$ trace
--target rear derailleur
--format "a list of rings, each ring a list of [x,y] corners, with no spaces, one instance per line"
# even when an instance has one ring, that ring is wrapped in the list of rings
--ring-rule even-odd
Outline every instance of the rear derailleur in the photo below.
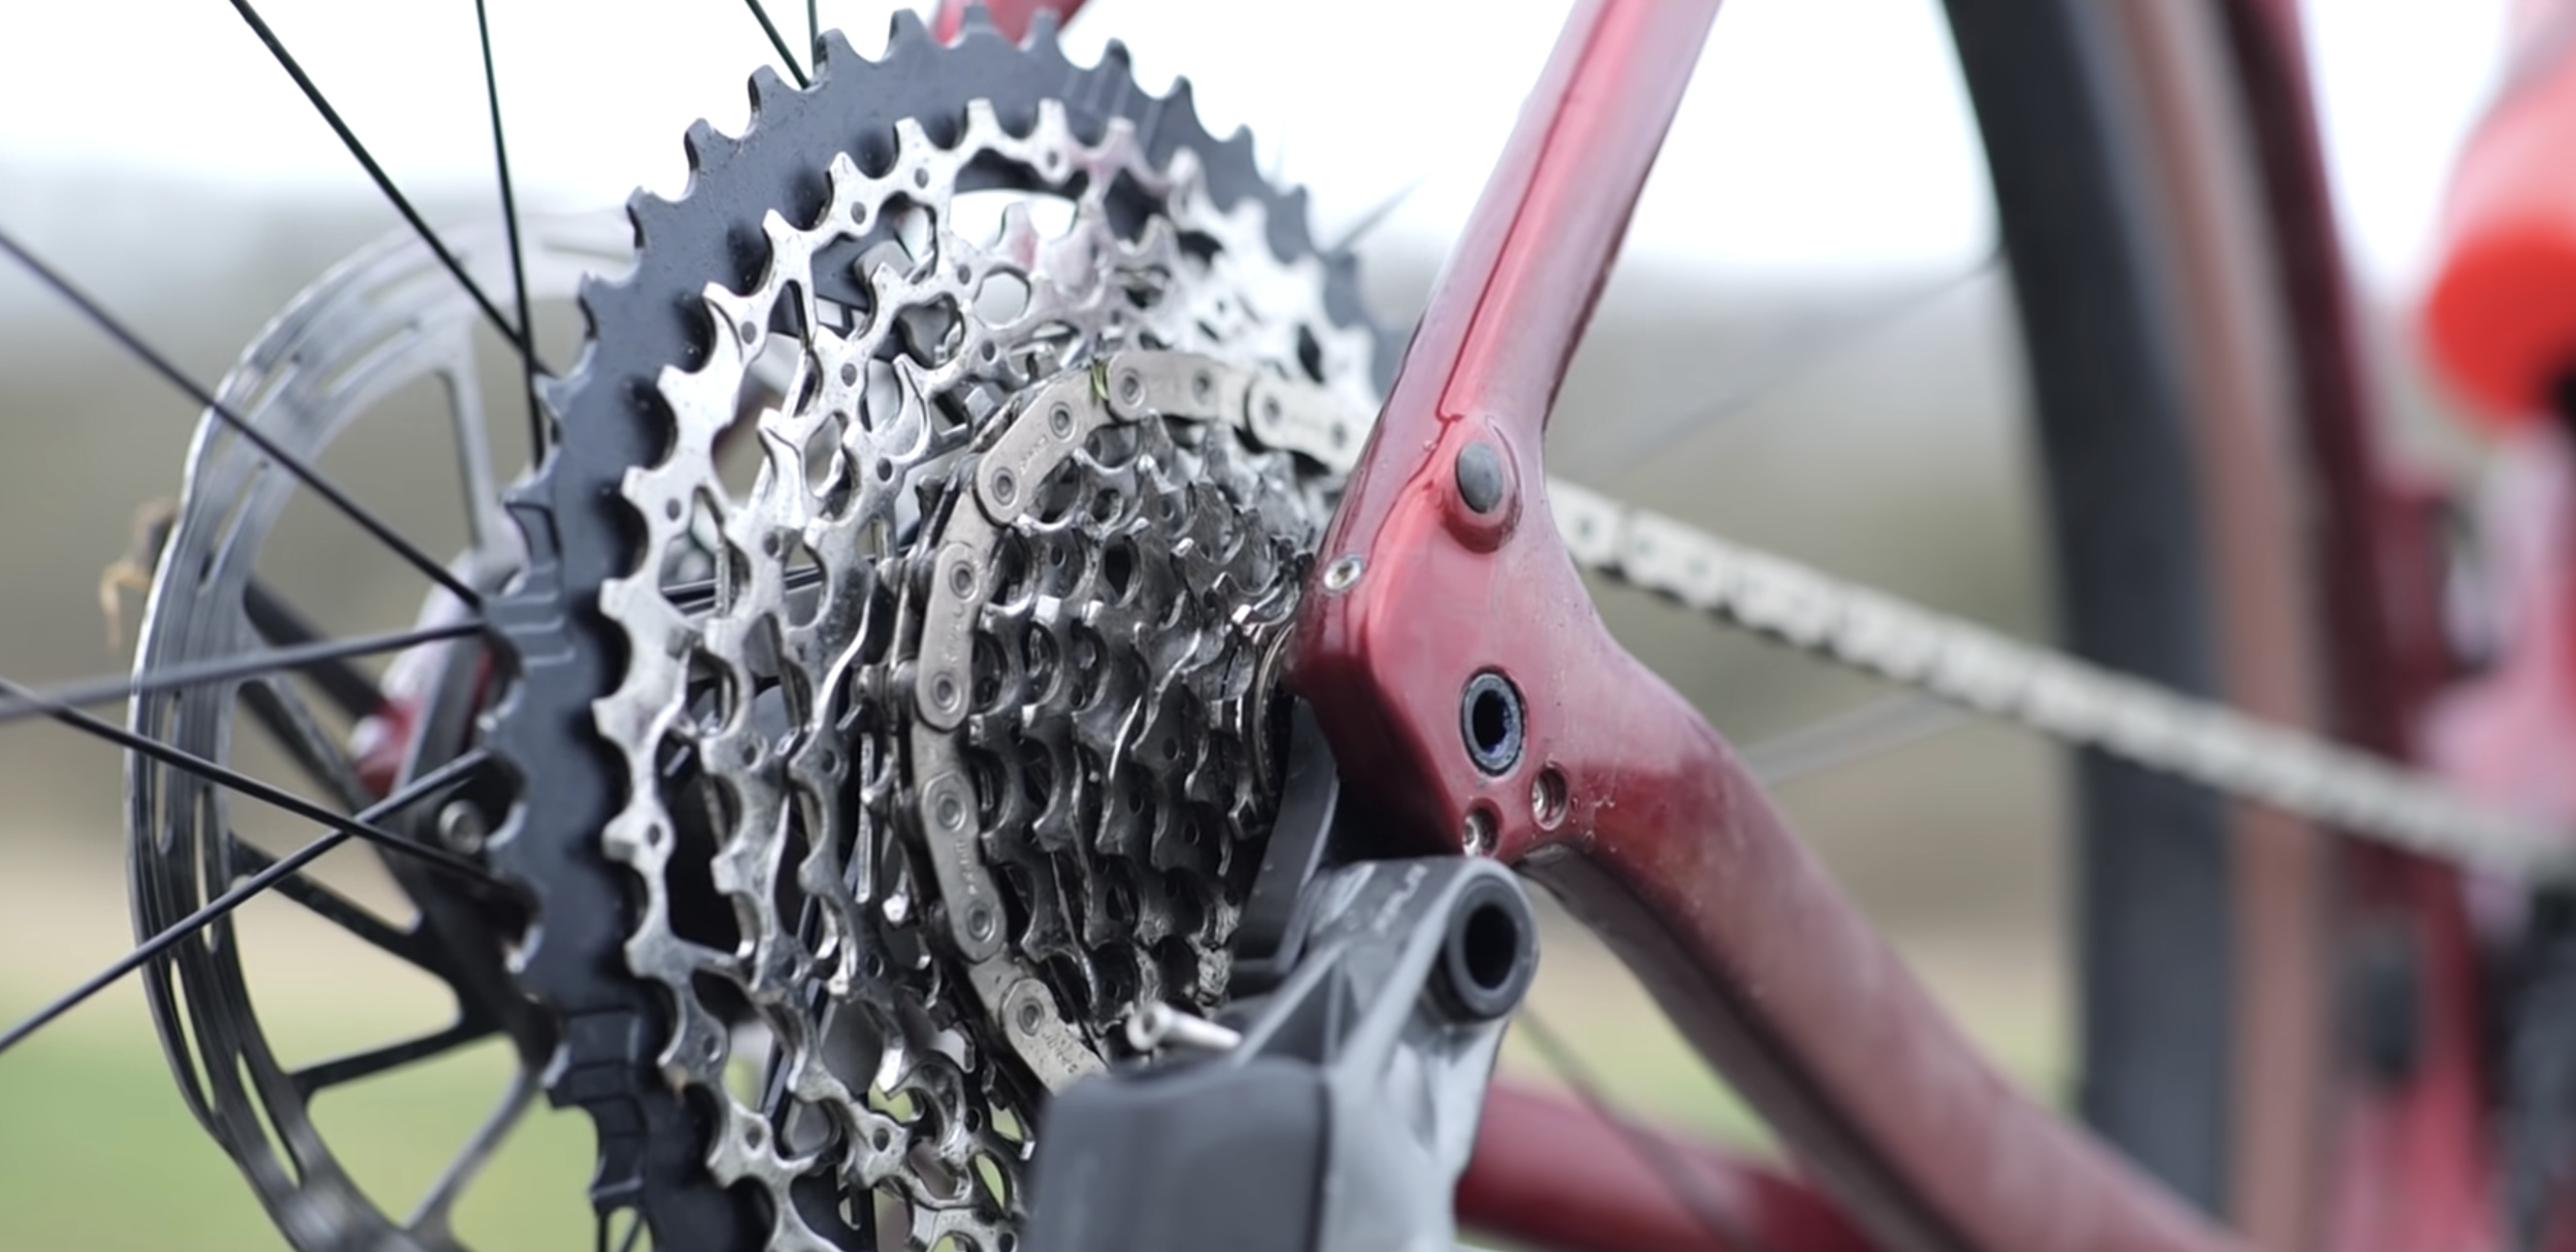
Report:
[[[1294,710],[1280,814],[1238,932],[1232,1002],[1211,1021],[1148,1005],[1126,1025],[1139,1060],[1066,1089],[1051,1102],[1034,1167],[1027,1245],[1036,1252],[1364,1252],[1369,1249],[1450,1249],[1456,1240],[1451,1194],[1467,1162],[1502,1033],[1535,972],[1536,928],[1526,894],[1511,873],[1491,861],[1459,857],[1340,861],[1334,836],[1339,776],[1310,716]]]

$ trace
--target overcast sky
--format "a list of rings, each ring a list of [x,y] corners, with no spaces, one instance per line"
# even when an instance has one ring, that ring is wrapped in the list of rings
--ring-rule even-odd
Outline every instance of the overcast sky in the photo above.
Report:
[[[1732,0],[1725,9],[1630,242],[1640,253],[1773,270],[1938,268],[1976,257],[1992,230],[1972,131],[1933,0]],[[1199,0],[1098,0],[1068,39],[1085,60],[1113,33],[1128,38],[1149,84],[1186,71],[1212,119],[1252,124],[1284,172],[1315,187],[1325,229],[1418,182],[1390,229],[1438,240],[1460,220],[1554,34],[1559,3],[1522,0],[1432,3],[1326,0],[1224,6]],[[351,162],[222,0],[120,0],[113,4],[19,5],[0,51],[0,181],[67,159],[204,171],[282,196],[365,188]],[[636,183],[675,190],[685,176],[675,136],[698,115],[738,130],[746,113],[742,77],[771,54],[743,7],[728,0],[496,0],[493,15],[513,150],[532,200],[565,208],[614,202]],[[2485,94],[2495,57],[2497,0],[2339,0],[2312,7],[2313,41],[2330,120],[2330,152],[2358,262],[2373,279],[2401,284],[2420,258],[2451,149]],[[402,182],[457,187],[489,178],[489,150],[470,4],[268,0],[262,10]],[[881,39],[886,4],[824,0],[824,24],[848,26],[864,47]],[[770,0],[793,41],[804,16],[794,0]]]

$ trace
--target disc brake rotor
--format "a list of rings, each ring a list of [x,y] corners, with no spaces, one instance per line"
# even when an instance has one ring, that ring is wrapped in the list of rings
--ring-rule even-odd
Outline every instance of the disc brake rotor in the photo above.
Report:
[[[1043,29],[1023,48],[981,30],[944,49],[902,18],[883,63],[831,46],[810,92],[757,82],[753,127],[740,141],[694,132],[695,181],[678,204],[639,199],[636,275],[587,294],[596,340],[583,372],[557,393],[562,446],[513,506],[531,533],[530,575],[489,611],[520,654],[520,679],[490,738],[522,777],[522,796],[492,855],[538,902],[520,981],[568,1019],[555,1091],[591,1108],[603,1134],[602,1204],[639,1204],[662,1247],[847,1247],[884,1211],[902,1211],[912,1246],[1008,1247],[1038,1092],[1099,1066],[1114,1026],[1147,1001],[1207,1007],[1224,993],[1227,943],[1263,828],[1254,695],[1269,629],[1286,618],[1338,483],[1324,463],[1254,436],[1253,412],[1300,413],[1316,438],[1356,448],[1389,352],[1358,308],[1347,259],[1326,264],[1305,241],[1302,205],[1253,175],[1247,137],[1210,141],[1186,102],[1138,92],[1118,49],[1096,70],[1069,66]]]
[[[502,967],[508,903],[476,895],[398,855],[382,865],[418,916],[384,915],[306,872],[285,879],[277,893],[349,933],[340,937],[436,979],[452,999],[456,1025],[432,1035],[297,1068],[258,1011],[240,932],[230,916],[196,932],[144,971],[156,1025],[194,1114],[237,1165],[285,1236],[299,1249],[453,1252],[463,1246],[449,1219],[464,1190],[533,1101],[551,1031],[511,988]],[[450,567],[466,583],[492,585],[517,564],[516,533],[500,514],[481,398],[474,306],[418,240],[406,234],[379,243],[332,270],[283,311],[219,386],[216,400],[274,447],[311,465],[368,424],[420,417],[398,401],[425,380],[439,383],[459,474],[466,549]],[[407,652],[379,682],[309,683],[289,673],[147,691],[132,699],[129,726],[196,757],[223,761],[255,725],[331,800],[355,812],[468,750],[482,648],[465,639]],[[313,630],[259,587],[259,562],[302,486],[266,451],[209,416],[190,452],[185,494],[148,550],[157,556],[136,652],[136,674],[153,675],[299,642],[294,632]],[[507,1036],[519,1061],[483,1126],[457,1147],[452,1166],[405,1219],[383,1209],[341,1162],[311,1106],[324,1092],[491,1037]],[[127,835],[138,938],[175,924],[277,858],[239,833],[231,794],[193,773],[138,754],[127,763]],[[530,218],[522,255],[537,298],[564,299],[585,270],[614,261],[620,249],[613,219]],[[507,281],[513,254],[498,223],[448,231],[453,255],[486,285]],[[464,820],[486,796],[473,784],[385,824],[427,838],[443,811]],[[443,590],[423,610],[423,625],[455,621],[468,611]],[[342,743],[339,722],[360,727],[359,744]]]

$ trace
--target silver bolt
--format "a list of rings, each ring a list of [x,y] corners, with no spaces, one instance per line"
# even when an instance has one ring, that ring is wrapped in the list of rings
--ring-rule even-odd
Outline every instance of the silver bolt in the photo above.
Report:
[[[1123,1031],[1129,1046],[1138,1053],[1150,1053],[1167,1048],[1203,1052],[1226,1052],[1240,1045],[1244,1036],[1238,1031],[1173,1008],[1161,1002],[1150,1002],[1139,1007],[1127,1020]]]
[[[478,855],[486,844],[488,831],[481,811],[471,801],[455,800],[441,808],[437,821],[437,831],[442,842],[450,849],[462,855]]]
[[[1472,855],[1487,855],[1493,850],[1495,842],[1495,822],[1490,812],[1483,808],[1474,808],[1467,814],[1463,829],[1463,841],[1467,852]]]
[[[1347,554],[1333,561],[1326,569],[1323,580],[1325,590],[1332,593],[1340,593],[1348,590],[1358,582],[1365,568],[1365,560],[1357,554]]]
[[[1562,775],[1552,766],[1541,771],[1533,781],[1531,798],[1533,816],[1542,828],[1553,829],[1565,816],[1568,799],[1566,783]]]

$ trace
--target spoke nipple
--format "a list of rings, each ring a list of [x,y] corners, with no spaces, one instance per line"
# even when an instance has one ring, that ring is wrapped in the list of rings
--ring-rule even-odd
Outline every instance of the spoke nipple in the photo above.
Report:
[[[1454,463],[1456,481],[1461,497],[1471,510],[1480,515],[1492,514],[1502,502],[1505,488],[1505,472],[1501,456],[1492,444],[1478,439],[1468,443],[1459,450]]]
[[[1357,554],[1347,554],[1333,561],[1327,568],[1322,581],[1324,589],[1330,593],[1345,593],[1358,582],[1365,568],[1365,560]]]

